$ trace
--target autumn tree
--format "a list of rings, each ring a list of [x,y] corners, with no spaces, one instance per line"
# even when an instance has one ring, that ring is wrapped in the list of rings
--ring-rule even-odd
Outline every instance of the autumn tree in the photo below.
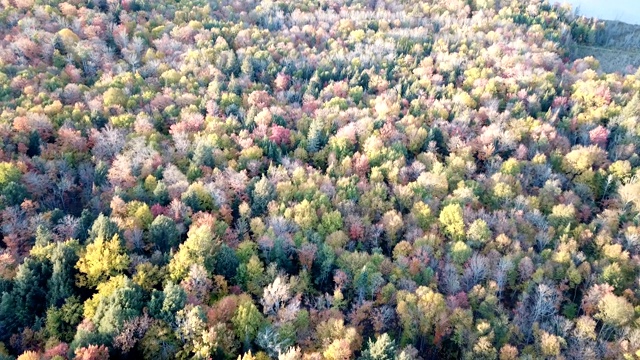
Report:
[[[402,335],[402,343],[416,343],[426,347],[436,339],[436,328],[439,322],[440,317],[445,315],[446,308],[444,296],[426,287],[421,286],[413,293],[404,290],[397,292],[398,301],[396,309],[403,330]]]
[[[88,287],[95,287],[100,283],[112,276],[118,275],[128,268],[130,262],[130,258],[126,253],[120,237],[116,234],[109,241],[102,237],[96,238],[94,242],[87,245],[85,254],[79,260],[76,266],[80,273],[78,277],[78,285]]]
[[[462,216],[462,209],[460,205],[456,203],[451,204],[447,205],[440,211],[439,220],[442,227],[446,235],[447,235],[453,240],[462,240],[465,234],[465,229],[464,222]]]

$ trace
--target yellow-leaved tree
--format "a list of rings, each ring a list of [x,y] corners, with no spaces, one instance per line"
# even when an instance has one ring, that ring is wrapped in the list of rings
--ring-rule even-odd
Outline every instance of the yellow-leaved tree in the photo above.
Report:
[[[77,276],[77,282],[79,286],[88,287],[94,287],[112,277],[122,273],[129,266],[130,258],[126,252],[119,235],[115,234],[110,240],[106,240],[102,237],[98,237],[93,243],[87,245],[85,254],[79,260],[75,267],[81,272]]]
[[[189,229],[187,240],[184,243],[180,244],[179,249],[170,261],[168,268],[171,279],[175,281],[180,281],[186,277],[192,264],[200,264],[204,266],[207,271],[211,272],[213,268],[214,257],[220,246],[220,241],[214,234],[209,226],[204,225],[194,226]]]

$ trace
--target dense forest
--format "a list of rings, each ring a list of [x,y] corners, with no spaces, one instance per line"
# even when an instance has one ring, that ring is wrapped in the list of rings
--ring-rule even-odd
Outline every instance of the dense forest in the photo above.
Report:
[[[593,57],[571,60],[570,48],[602,42],[602,23],[576,15],[570,7],[539,0],[246,0],[0,0],[0,360],[72,359],[405,360],[432,359],[640,359],[640,70],[605,73]]]

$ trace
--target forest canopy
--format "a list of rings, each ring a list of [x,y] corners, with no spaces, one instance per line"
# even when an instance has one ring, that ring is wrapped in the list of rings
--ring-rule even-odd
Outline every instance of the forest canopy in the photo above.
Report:
[[[570,7],[539,0],[297,0],[67,0],[0,0],[0,360],[107,359],[369,360],[452,359],[639,359],[640,355],[640,70],[606,73],[595,58],[570,59],[572,45],[592,46],[602,39],[602,23],[576,15]]]

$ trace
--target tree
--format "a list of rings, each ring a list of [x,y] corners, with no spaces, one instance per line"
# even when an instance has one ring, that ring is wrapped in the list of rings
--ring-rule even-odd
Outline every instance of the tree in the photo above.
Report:
[[[208,303],[211,291],[213,288],[213,282],[209,278],[207,273],[203,266],[198,264],[193,264],[190,269],[187,277],[181,282],[181,286],[185,291],[187,295],[187,301],[192,304],[197,305]]]
[[[452,203],[444,207],[440,213],[439,218],[440,223],[446,235],[447,235],[453,240],[462,240],[465,234],[465,228],[463,219],[463,215],[461,206],[457,203]]]
[[[129,266],[130,259],[124,248],[119,236],[116,233],[110,240],[106,240],[102,237],[98,237],[93,243],[87,245],[85,254],[79,260],[76,266],[80,273],[78,277],[78,282],[80,286],[91,287],[96,287],[99,283],[103,282],[112,276],[118,275]]]
[[[313,229],[316,225],[318,221],[317,213],[312,203],[305,199],[301,203],[297,204],[293,207],[294,215],[293,220],[304,230],[309,230]]]
[[[83,306],[80,300],[77,296],[72,296],[64,300],[64,304],[59,308],[51,307],[47,310],[46,317],[46,324],[45,329],[46,333],[49,337],[58,339],[62,341],[68,342],[72,341],[76,332],[78,325],[82,320],[83,316]]]
[[[180,233],[174,220],[164,215],[158,215],[151,224],[149,228],[149,238],[151,245],[155,247],[155,249],[165,252],[179,244],[180,238]]]
[[[52,275],[47,284],[48,291],[47,294],[47,302],[49,306],[59,307],[73,294],[75,289],[74,278],[76,274],[75,265],[78,260],[77,252],[78,242],[72,240],[64,243],[60,243],[56,244],[51,253],[52,271]]]
[[[633,181],[619,187],[618,189],[618,193],[624,205],[631,205],[635,210],[640,212],[640,181]]]
[[[264,322],[264,319],[262,315],[255,305],[249,300],[248,300],[239,305],[233,316],[232,321],[236,335],[243,343],[246,349],[255,338],[262,327]]]
[[[300,348],[298,347],[291,347],[282,353],[277,356],[278,360],[302,360],[303,356]]]
[[[562,164],[563,169],[568,173],[574,175],[582,174],[591,170],[595,167],[600,166],[606,161],[607,155],[606,151],[595,145],[587,147],[577,146],[571,151],[565,155]]]
[[[387,333],[383,333],[383,334],[379,336],[373,342],[373,339],[369,339],[366,349],[362,352],[361,359],[364,360],[395,360],[396,346],[394,340],[390,338]]]
[[[331,318],[318,324],[316,330],[317,336],[324,343],[323,352],[323,356],[328,359],[348,359],[352,358],[355,351],[360,349],[362,339],[356,328],[351,326],[345,326],[343,319]]]
[[[2,195],[2,200],[0,203],[6,206],[11,206],[20,204],[27,196],[27,190],[20,182],[22,173],[18,167],[11,163],[5,162],[0,162],[0,195]]]
[[[115,235],[119,233],[119,229],[116,223],[114,222],[108,217],[101,213],[94,221],[89,232],[88,242],[92,242],[98,238],[107,239],[111,239]]]
[[[220,247],[220,241],[214,235],[210,227],[205,225],[191,227],[188,233],[187,240],[179,246],[179,249],[169,263],[169,272],[172,280],[176,281],[181,280],[187,275],[192,264],[202,264],[208,272],[213,272],[215,265],[215,255]]]
[[[156,322],[148,330],[140,341],[140,348],[145,359],[159,359],[166,360],[175,359],[178,348],[178,343],[175,334],[166,323]]]
[[[560,297],[559,291],[555,288],[545,283],[535,285],[531,285],[530,291],[524,293],[522,300],[516,309],[515,323],[519,326],[521,331],[526,335],[528,342],[532,334],[532,327],[534,323],[547,321],[557,314],[559,305]]]
[[[5,187],[9,184],[19,182],[22,174],[20,170],[13,164],[8,162],[0,162],[0,190],[4,191]]]
[[[272,358],[276,358],[279,354],[283,352],[287,349],[293,344],[293,339],[282,336],[276,327],[268,325],[261,329],[258,333],[256,337],[256,344],[265,351]]]
[[[150,300],[148,304],[149,314],[155,318],[163,320],[169,324],[173,323],[176,312],[185,306],[187,299],[187,295],[185,292],[180,286],[170,281],[167,283],[162,291],[153,290]]]
[[[415,217],[418,224],[424,231],[428,230],[433,220],[433,216],[430,207],[422,201],[419,201],[414,203],[412,207],[411,214]]]
[[[457,241],[451,245],[451,257],[454,262],[460,265],[466,262],[471,256],[473,251],[467,244],[462,241]]]
[[[82,347],[75,350],[75,355],[74,360],[109,360],[109,349],[104,345],[90,345],[87,347]]]
[[[4,205],[9,206],[13,206],[21,204],[24,200],[28,198],[28,194],[26,188],[22,184],[15,182],[10,182],[2,189],[1,194],[3,197],[3,201]]]
[[[326,348],[322,354],[325,359],[330,360],[345,360],[353,358],[353,352],[348,341],[345,339],[337,339],[332,342]]]
[[[51,270],[50,265],[45,262],[39,261],[33,258],[26,258],[24,262],[18,267],[14,280],[13,289],[9,292],[4,292],[0,301],[0,340],[6,341],[11,334],[15,332],[20,328],[30,326],[36,318],[42,316],[46,309],[47,300],[46,297],[46,281],[51,275]]]
[[[213,168],[215,165],[215,159],[213,155],[214,146],[208,144],[203,141],[197,141],[195,148],[193,152],[193,156],[192,158],[193,162],[196,166],[200,166],[204,165]]]
[[[109,336],[113,336],[121,330],[124,323],[126,321],[140,315],[143,307],[143,295],[141,289],[129,279],[125,278],[123,285],[115,289],[112,293],[107,296],[100,296],[92,321],[96,326],[98,332]]]
[[[135,269],[135,272],[132,279],[139,286],[146,291],[150,291],[163,281],[166,276],[166,271],[165,267],[160,267],[149,262],[144,262],[138,264]]]
[[[389,243],[389,248],[393,248],[398,238],[398,234],[404,225],[403,221],[402,216],[397,210],[389,210],[382,216],[381,223],[383,224]]]
[[[319,118],[314,118],[311,122],[308,130],[307,141],[307,146],[306,150],[310,153],[315,153],[319,151],[325,145],[326,141],[326,136],[324,128],[324,121]]]
[[[265,268],[263,263],[257,255],[252,255],[246,264],[244,263],[239,266],[238,275],[239,280],[245,287],[247,291],[255,295],[262,293],[265,282]]]
[[[177,338],[184,344],[182,349],[178,351],[177,358],[188,358],[194,352],[198,351],[198,346],[206,329],[206,317],[201,307],[188,305],[187,307],[178,311],[176,315],[175,325]]]
[[[39,360],[41,355],[34,351],[27,351],[23,353],[15,360]]]
[[[401,324],[403,329],[402,338],[402,343],[413,343],[425,345],[424,339],[430,339],[431,343],[435,338],[435,327],[440,317],[445,316],[446,306],[444,296],[427,287],[421,286],[413,293],[403,290],[399,291],[397,295],[398,302],[396,309]]]
[[[274,185],[264,176],[259,179],[261,180],[256,182],[251,193],[252,201],[251,207],[251,211],[253,215],[258,216],[264,213],[267,208],[268,203],[276,197],[276,193]]]
[[[104,105],[108,107],[116,105],[124,106],[127,100],[125,95],[121,89],[111,87],[106,91],[103,96]]]
[[[219,251],[215,255],[215,262],[214,273],[219,274],[223,276],[228,280],[232,280],[236,275],[238,266],[239,266],[239,261],[235,251],[226,244],[222,244]]]
[[[263,306],[263,312],[267,315],[276,315],[280,309],[291,298],[290,290],[290,286],[283,277],[278,276],[273,282],[264,288],[263,296],[261,302]]]
[[[554,358],[560,356],[561,344],[564,343],[564,339],[554,335],[550,334],[543,330],[539,341],[540,341],[539,345],[541,354],[545,357]]]
[[[489,241],[491,236],[491,232],[486,222],[481,219],[476,219],[469,227],[467,233],[467,237],[472,243],[477,248]]]
[[[120,350],[124,354],[129,353],[146,333],[155,321],[145,312],[142,316],[139,316],[124,322],[123,328],[114,338],[114,347]]]
[[[598,312],[594,317],[602,321],[605,325],[616,328],[621,327],[633,321],[635,317],[635,312],[633,306],[625,298],[617,296],[611,293],[607,293],[602,297],[598,303]]]

